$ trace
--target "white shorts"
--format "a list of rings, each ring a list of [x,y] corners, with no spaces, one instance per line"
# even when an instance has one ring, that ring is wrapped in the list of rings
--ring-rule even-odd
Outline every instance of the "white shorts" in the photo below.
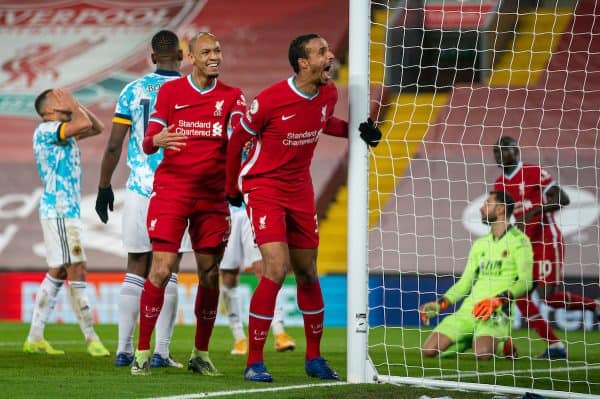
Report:
[[[148,198],[130,190],[125,190],[125,197],[122,222],[122,237],[124,249],[129,253],[140,253],[151,252],[152,248],[147,229],[147,215],[149,203],[149,198]],[[179,252],[192,252],[191,242],[187,230],[182,239]]]
[[[250,222],[245,210],[239,210],[231,213],[231,230],[228,241],[220,266],[220,270],[231,270],[244,269],[252,265],[253,263],[262,259],[259,249],[254,240],[254,236]]]
[[[85,253],[81,243],[81,238],[82,224],[80,219],[70,218],[59,218],[55,219],[40,219],[42,228],[46,253],[46,259],[49,267],[58,267],[86,261]]]

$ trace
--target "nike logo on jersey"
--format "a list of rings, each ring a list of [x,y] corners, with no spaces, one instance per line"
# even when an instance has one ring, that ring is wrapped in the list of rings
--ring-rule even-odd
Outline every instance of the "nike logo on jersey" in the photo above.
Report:
[[[179,110],[185,108],[190,107],[193,105],[191,104],[187,104],[179,105],[181,104],[176,104],[175,106],[175,110]]]
[[[284,121],[292,118],[296,115],[294,114],[290,114],[292,115],[283,115],[281,116],[281,120]]]

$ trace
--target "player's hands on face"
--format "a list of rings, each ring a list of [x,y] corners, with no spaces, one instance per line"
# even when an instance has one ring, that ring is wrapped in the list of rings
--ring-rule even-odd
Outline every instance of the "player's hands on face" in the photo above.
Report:
[[[430,319],[440,313],[441,309],[441,305],[436,301],[431,301],[433,302],[428,302],[421,306],[419,310],[421,320],[424,325],[429,325]]]
[[[60,112],[71,113],[79,106],[79,104],[69,91],[63,88],[58,88],[53,90],[53,93],[56,99],[56,106],[55,110]]]
[[[487,298],[482,300],[475,304],[472,312],[473,316],[484,321],[489,319],[496,310],[503,305],[502,299],[497,297],[493,297],[491,298]]]
[[[376,147],[379,143],[381,139],[382,135],[381,131],[375,124],[371,118],[368,118],[367,121],[363,122],[359,125],[360,136],[368,145],[372,147]]]
[[[167,150],[181,151],[181,147],[186,146],[187,136],[181,133],[172,132],[174,125],[171,125],[167,127],[162,129],[161,132],[153,136],[153,146],[163,148]]]
[[[99,187],[95,207],[95,209],[101,221],[106,224],[108,220],[108,209],[113,212],[114,204],[114,196],[113,191],[110,185],[105,188]]]

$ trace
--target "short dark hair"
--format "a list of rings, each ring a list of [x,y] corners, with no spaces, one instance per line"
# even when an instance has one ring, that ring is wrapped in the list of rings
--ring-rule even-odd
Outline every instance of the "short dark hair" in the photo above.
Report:
[[[505,215],[508,220],[513,213],[514,209],[514,200],[512,196],[508,192],[504,191],[490,191],[489,195],[494,195],[495,199],[500,203],[502,203],[505,207]]]
[[[169,30],[161,30],[152,37],[151,44],[153,52],[160,55],[167,55],[175,53],[179,48],[179,39],[177,35],[173,32]]]
[[[497,141],[497,145],[501,147],[517,147],[518,149],[518,142],[513,137],[509,136],[501,136]]]
[[[307,58],[306,46],[307,42],[313,39],[322,37],[320,35],[312,33],[308,34],[301,35],[292,40],[289,47],[288,56],[289,61],[295,73],[299,72],[298,58]]]
[[[43,117],[44,112],[44,106],[49,93],[54,89],[47,89],[43,91],[36,97],[36,98],[34,103],[35,109],[38,114]]]

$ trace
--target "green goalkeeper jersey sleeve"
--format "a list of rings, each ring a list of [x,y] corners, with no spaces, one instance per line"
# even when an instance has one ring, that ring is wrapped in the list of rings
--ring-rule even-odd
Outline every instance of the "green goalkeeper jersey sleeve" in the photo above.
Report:
[[[531,244],[527,236],[516,227],[510,226],[503,236],[496,240],[491,233],[476,240],[470,250],[466,267],[461,277],[444,295],[451,304],[464,299],[461,310],[470,312],[475,304],[482,299],[493,297],[505,292],[509,291],[514,298],[519,297],[528,292],[532,285],[533,255]]]

